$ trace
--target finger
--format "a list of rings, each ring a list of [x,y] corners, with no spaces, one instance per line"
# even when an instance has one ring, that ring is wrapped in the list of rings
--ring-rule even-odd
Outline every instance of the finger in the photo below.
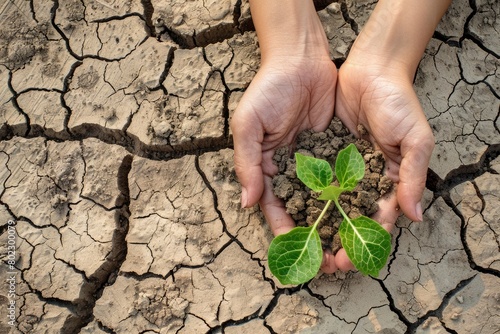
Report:
[[[329,251],[325,250],[323,254],[323,260],[320,269],[323,273],[328,274],[332,274],[338,269],[335,262],[335,256]]]
[[[389,232],[391,232],[398,218],[401,214],[401,211],[399,209],[397,198],[395,190],[394,189],[391,193],[387,194],[381,198],[377,201],[379,208],[377,212],[373,214],[371,218],[378,222],[383,228]]]
[[[403,142],[401,146],[402,155],[403,157],[399,171],[399,182],[397,188],[397,197],[399,205],[406,216],[413,221],[422,221],[422,212],[421,199],[425,186],[430,158],[434,147],[434,137],[429,127],[427,130],[415,135],[409,134],[410,138],[413,138],[409,144]]]
[[[295,227],[295,223],[291,217],[286,211],[285,207],[284,202],[276,197],[273,191],[272,180],[270,176],[264,176],[264,189],[259,204],[268,224],[269,224],[272,232],[275,236],[289,232],[293,228]]]
[[[356,269],[348,257],[346,253],[345,249],[342,248],[336,253],[335,258],[335,263],[338,269],[345,272],[347,271],[354,270]]]
[[[390,158],[386,155],[384,155],[385,159],[385,163],[384,174],[391,180],[395,183],[399,183],[399,173],[400,165],[401,161],[394,161],[396,160]]]
[[[231,122],[231,128],[233,133],[234,153],[234,158],[235,170],[242,187],[241,196],[241,206],[244,208],[253,206],[258,202],[264,189],[264,184],[262,166],[262,150],[263,130],[258,121],[252,119],[249,114],[241,111],[237,111],[234,116]]]

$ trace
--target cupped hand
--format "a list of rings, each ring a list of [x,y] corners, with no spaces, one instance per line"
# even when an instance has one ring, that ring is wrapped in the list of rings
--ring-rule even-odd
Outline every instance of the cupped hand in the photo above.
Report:
[[[339,71],[337,88],[335,113],[352,133],[359,135],[357,128],[360,124],[365,127],[368,133],[368,139],[383,152],[386,162],[386,175],[396,183],[396,194],[383,199],[379,203],[380,209],[373,218],[380,222],[386,230],[391,231],[399,214],[398,207],[410,219],[416,221],[422,221],[422,209],[420,201],[424,190],[428,166],[434,145],[434,138],[412,84],[412,79],[407,70],[393,63],[390,68],[379,65],[385,62],[371,59],[372,65],[367,61],[352,61],[348,58]],[[343,249],[336,254],[336,266],[344,271],[353,268]]]
[[[264,62],[243,96],[231,121],[234,144],[234,159],[236,172],[242,187],[241,201],[242,207],[250,207],[258,203],[274,235],[285,233],[294,227],[295,223],[285,210],[284,203],[274,195],[272,187],[272,176],[278,172],[272,160],[276,149],[285,146],[292,146],[298,133],[306,129],[317,131],[324,131],[329,124],[333,115],[337,71],[326,51],[317,57],[301,59],[293,58],[277,58]],[[323,263],[322,270],[326,272],[335,272],[333,256],[326,253]]]

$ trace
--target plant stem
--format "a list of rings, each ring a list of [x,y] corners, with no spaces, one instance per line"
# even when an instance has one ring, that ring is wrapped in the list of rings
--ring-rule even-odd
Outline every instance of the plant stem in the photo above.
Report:
[[[334,200],[335,204],[337,208],[340,212],[344,219],[353,229],[358,238],[362,239],[362,237],[354,226],[351,220],[344,211],[340,205],[341,204],[337,201],[339,200]]]
[[[349,221],[350,224],[350,220],[349,218],[340,205],[341,204],[337,201],[339,200],[334,200],[336,206],[339,211],[344,218],[345,220]]]
[[[313,230],[315,230],[317,226],[326,213],[332,201],[333,200],[328,200],[324,208],[319,216],[315,222],[313,226]]]

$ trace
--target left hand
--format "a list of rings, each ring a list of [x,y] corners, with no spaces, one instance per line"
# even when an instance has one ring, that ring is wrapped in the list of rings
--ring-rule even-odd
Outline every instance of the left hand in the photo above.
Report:
[[[349,129],[352,133],[357,134],[357,127],[360,123],[367,129],[370,141],[383,152],[386,162],[386,174],[396,185],[396,196],[389,196],[383,199],[378,203],[380,208],[373,218],[379,222],[386,230],[391,231],[399,215],[398,206],[406,216],[415,221],[422,221],[422,207],[420,201],[424,190],[429,162],[434,145],[434,137],[415,92],[407,70],[399,67],[394,64],[389,68],[378,65],[384,62],[378,62],[372,58],[368,61],[353,60],[348,58],[339,71],[336,101],[336,114]],[[339,269],[344,270],[354,269],[343,249],[336,254],[336,264]]]
[[[286,211],[284,203],[273,194],[272,176],[278,172],[272,160],[276,149],[285,146],[292,146],[298,133],[306,129],[322,132],[330,123],[333,113],[337,71],[327,52],[322,52],[320,57],[313,60],[309,57],[302,59],[293,58],[285,59],[274,58],[264,63],[241,99],[231,122],[231,128],[233,133],[235,169],[242,187],[241,203],[243,207],[251,207],[258,202],[274,235],[284,234],[296,226],[294,221]],[[325,254],[322,270],[332,274],[336,269],[332,254]]]

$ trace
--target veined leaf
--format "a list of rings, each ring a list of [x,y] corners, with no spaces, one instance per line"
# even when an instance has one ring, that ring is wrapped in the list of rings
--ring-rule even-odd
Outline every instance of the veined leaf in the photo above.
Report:
[[[381,268],[385,266],[391,250],[391,235],[380,226],[376,221],[364,216],[352,220],[347,216],[338,201],[342,192],[353,190],[357,184],[364,176],[365,169],[364,160],[355,145],[351,144],[346,148],[338,153],[335,170],[339,183],[339,187],[331,185],[333,178],[333,171],[327,161],[295,153],[297,177],[308,187],[314,191],[322,192],[318,199],[329,201],[312,227],[297,227],[285,234],[278,236],[272,241],[268,251],[268,264],[271,271],[282,284],[291,284],[296,285],[304,283],[315,277],[321,265],[323,256],[321,241],[316,228],[332,201],[345,218],[339,229],[342,244],[348,256],[359,271],[366,275],[377,277]]]
[[[283,284],[290,284],[297,285],[302,284],[315,277],[319,270],[322,262],[323,252],[320,237],[314,225],[310,227],[297,227],[285,234],[280,235],[273,239],[268,250],[268,265],[273,275]]]
[[[354,144],[349,144],[346,148],[340,151],[337,157],[335,168],[335,173],[337,178],[339,182],[340,187],[350,191],[354,189],[358,182],[364,177],[365,169],[365,165],[364,160]]]
[[[333,179],[333,173],[332,169],[330,165],[327,161],[320,159],[303,155],[299,153],[295,153],[296,164],[296,168],[297,176],[306,186],[314,191],[320,191],[324,189],[329,186]]]
[[[380,269],[384,268],[391,251],[391,235],[379,224],[375,221],[365,216],[361,216],[355,219],[344,219],[340,226],[339,231],[342,244],[349,258],[357,269],[362,273],[374,277],[378,277]]]

